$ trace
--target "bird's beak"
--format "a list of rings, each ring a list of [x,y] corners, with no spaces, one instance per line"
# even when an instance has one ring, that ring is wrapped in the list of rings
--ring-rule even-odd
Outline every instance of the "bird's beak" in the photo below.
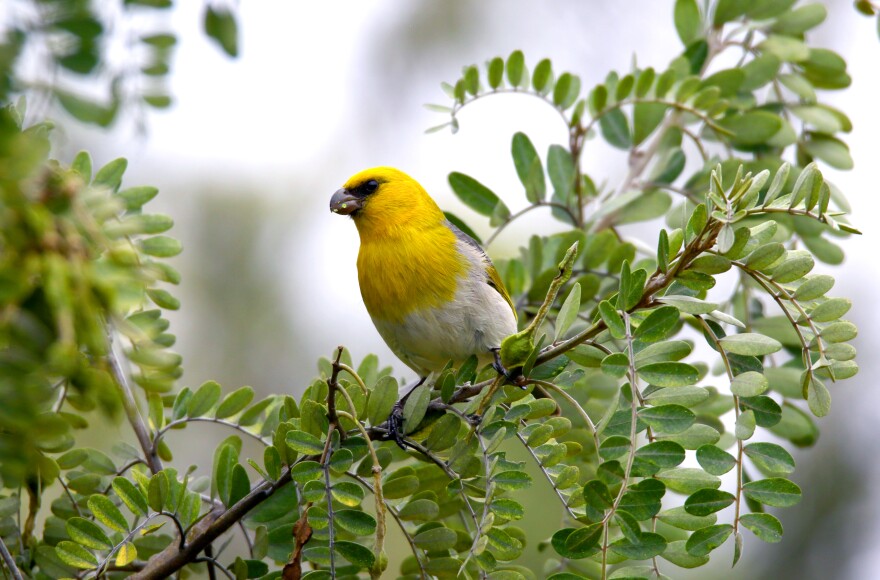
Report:
[[[362,200],[343,188],[336,191],[331,198],[330,203],[330,211],[342,215],[350,215],[362,207]]]

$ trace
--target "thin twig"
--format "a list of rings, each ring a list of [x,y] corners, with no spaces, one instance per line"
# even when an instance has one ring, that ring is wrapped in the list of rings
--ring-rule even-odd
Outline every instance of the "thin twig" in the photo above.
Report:
[[[15,580],[23,580],[23,576],[16,564],[15,561],[1,537],[0,538],[0,554],[6,566]]]
[[[138,408],[137,403],[127,377],[121,366],[116,343],[113,339],[114,332],[111,327],[108,333],[108,338],[110,345],[107,359],[116,383],[119,388],[122,402],[126,415],[144,454],[146,462],[150,470],[154,474],[162,470],[162,465],[158,455],[157,449],[151,442],[149,432]]]

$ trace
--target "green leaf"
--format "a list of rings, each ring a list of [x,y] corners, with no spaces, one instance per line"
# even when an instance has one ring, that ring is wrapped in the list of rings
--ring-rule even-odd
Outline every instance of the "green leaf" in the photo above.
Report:
[[[638,368],[638,374],[645,380],[653,385],[661,387],[679,387],[693,385],[699,378],[699,371],[694,367],[688,364],[680,362],[658,362],[643,365]]]
[[[112,488],[120,499],[134,515],[147,516],[148,506],[147,501],[142,492],[131,482],[123,477],[115,477],[112,483]]]
[[[599,303],[598,309],[601,317],[611,333],[615,338],[622,339],[626,334],[626,328],[622,318],[618,312],[610,302],[606,300]]]
[[[560,308],[556,321],[555,341],[559,341],[565,334],[577,318],[581,302],[581,287],[579,283],[575,283],[566,299]]]
[[[167,310],[178,310],[180,307],[180,301],[166,290],[153,288],[146,291],[146,292],[151,301],[158,306]]]
[[[436,502],[426,499],[415,499],[407,503],[404,507],[399,510],[399,517],[404,520],[409,521],[420,520],[427,521],[436,519],[439,512],[439,507]]]
[[[764,143],[776,134],[782,127],[782,118],[766,111],[754,111],[732,116],[721,120],[719,124],[722,128],[732,133],[731,142],[736,146],[752,146]]]
[[[648,559],[661,554],[667,548],[667,543],[664,537],[659,534],[648,532],[644,532],[639,535],[637,542],[632,542],[628,539],[624,538],[612,543],[610,546],[611,550],[629,559],[640,560]]]
[[[602,511],[612,507],[614,501],[606,484],[598,480],[590,480],[584,485],[583,492],[583,497],[587,504],[598,511]]]
[[[120,191],[114,195],[122,200],[126,210],[131,211],[135,211],[140,209],[158,194],[158,189],[150,186],[137,186]]]
[[[503,80],[504,68],[504,60],[499,57],[495,57],[490,62],[488,66],[488,84],[493,90],[498,88],[501,84]]]
[[[729,524],[720,524],[706,527],[696,531],[689,537],[686,543],[686,551],[693,556],[705,556],[723,544],[733,531],[733,526]]]
[[[853,168],[854,164],[847,145],[840,140],[830,135],[815,133],[809,133],[809,139],[803,142],[804,149],[813,157],[823,161],[832,167],[843,170],[848,170]]]
[[[548,151],[547,162],[547,168],[550,180],[558,197],[565,200],[569,197],[573,188],[576,175],[575,167],[570,152],[563,147],[558,145],[551,145]]]
[[[159,512],[163,511],[169,498],[170,488],[170,484],[167,472],[161,471],[152,476],[149,481],[147,498],[149,505],[154,511]]]
[[[672,306],[663,306],[652,311],[645,320],[641,322],[633,334],[634,338],[646,342],[654,342],[665,339],[679,322],[680,314],[678,309]]]
[[[769,387],[769,382],[763,374],[753,371],[747,371],[747,372],[736,375],[731,383],[731,392],[735,395],[745,397],[751,397],[763,394]]]
[[[506,498],[495,498],[489,506],[491,511],[497,516],[507,520],[518,520],[523,518],[525,514],[525,511],[522,505],[518,502],[512,499]]]
[[[658,301],[675,307],[681,312],[689,314],[708,314],[718,309],[719,305],[716,303],[712,303],[689,296],[677,295],[667,295],[658,298]]]
[[[250,404],[254,397],[254,390],[248,386],[244,386],[227,395],[220,404],[215,414],[216,418],[221,419],[233,416],[243,410],[246,406]]]
[[[93,185],[99,186],[103,186],[114,192],[118,190],[121,184],[124,173],[127,167],[127,160],[124,158],[118,158],[111,161],[98,170],[93,181]]]
[[[670,489],[677,492],[685,494],[691,494],[701,489],[706,488],[717,489],[720,485],[721,481],[718,477],[711,475],[699,468],[679,467],[662,471],[655,475],[661,481]]]
[[[822,323],[827,322],[831,322],[841,318],[849,311],[852,305],[851,300],[844,298],[833,298],[820,303],[809,312],[809,320]],[[807,318],[801,316],[798,322],[802,323],[806,322]]]
[[[430,551],[443,551],[448,550],[454,547],[458,540],[458,536],[454,530],[444,527],[436,527],[416,534],[412,539],[415,544],[423,549]]]
[[[700,37],[702,33],[701,28],[702,28],[701,15],[697,0],[676,0],[674,10],[674,20],[676,31],[684,46],[689,46],[692,42]]]
[[[732,494],[728,492],[714,489],[699,489],[687,498],[684,505],[686,511],[691,514],[697,516],[706,516],[721,510],[734,503],[736,497]]]
[[[772,54],[761,54],[747,63],[740,69],[744,74],[743,82],[739,89],[746,91],[753,91],[766,85],[775,79],[781,66],[781,60]]]
[[[754,433],[757,424],[754,411],[750,410],[742,412],[736,421],[735,428],[735,435],[737,439],[744,440],[751,438]]]
[[[426,413],[431,396],[431,386],[425,383],[416,388],[407,399],[404,405],[403,412],[404,430],[406,434],[411,433],[416,430],[419,426]]]
[[[84,569],[91,569],[97,567],[98,561],[95,555],[78,544],[70,541],[60,541],[55,548],[55,552],[62,562],[75,568]]]
[[[346,506],[351,507],[356,507],[364,500],[365,492],[361,486],[352,482],[342,481],[334,484],[331,489],[331,494],[333,499]]]
[[[127,566],[137,559],[137,547],[131,542],[126,542],[118,549],[115,561],[116,567],[123,567]]]
[[[736,458],[714,445],[703,445],[697,449],[696,457],[701,467],[712,475],[719,476],[728,472],[736,466]]]
[[[374,388],[370,391],[366,409],[367,418],[371,426],[376,426],[387,420],[394,406],[398,399],[398,385],[397,380],[390,376],[384,376],[378,380]]]
[[[783,533],[783,528],[781,523],[775,516],[764,513],[753,513],[740,516],[740,523],[755,534],[758,538],[765,542],[774,543],[781,541]]]
[[[546,187],[542,163],[532,142],[524,133],[518,132],[513,136],[511,151],[516,171],[519,178],[525,189],[527,199],[533,203],[540,203],[546,196]]]
[[[601,368],[604,373],[616,378],[621,378],[625,376],[629,370],[629,360],[626,354],[622,353],[614,353],[607,356],[601,361]]]
[[[829,391],[822,381],[814,378],[808,383],[807,394],[808,406],[813,414],[818,417],[824,417],[830,412],[831,398]]]
[[[552,65],[550,59],[542,59],[536,66],[532,75],[532,84],[537,93],[546,94],[552,84]]]
[[[86,183],[91,182],[92,166],[92,161],[88,151],[80,151],[71,163],[70,169],[79,174]]]
[[[671,526],[684,530],[691,531],[695,531],[713,524],[717,521],[717,516],[713,514],[703,517],[694,516],[686,512],[683,506],[678,507],[665,510],[659,513],[658,518],[663,522]]]
[[[137,241],[141,251],[148,255],[156,257],[165,258],[174,257],[181,253],[182,249],[181,243],[176,239],[166,236],[159,235]]]
[[[125,534],[129,532],[129,527],[125,518],[119,509],[108,497],[97,494],[90,496],[87,502],[90,511],[93,513],[97,520],[115,531]]]
[[[820,335],[825,342],[830,343],[837,343],[850,341],[856,337],[858,333],[856,326],[852,323],[847,321],[843,321],[830,324],[820,331]]]
[[[693,424],[695,420],[695,414],[684,406],[671,404],[654,407],[647,407],[640,410],[638,414],[640,419],[656,430],[665,433],[681,433]]]
[[[334,546],[337,553],[344,558],[356,566],[363,568],[371,568],[375,561],[375,556],[371,550],[359,544],[348,541],[337,541]]]
[[[375,533],[377,525],[376,519],[371,515],[359,510],[346,509],[340,510],[334,512],[334,521],[340,528],[357,536],[367,536]]]
[[[233,467],[231,480],[229,497],[226,503],[229,507],[233,506],[250,493],[250,481],[246,469],[242,465],[237,463]]]
[[[508,80],[511,86],[515,87],[519,87],[523,78],[524,66],[524,56],[521,50],[516,50],[511,53],[506,62],[506,71]]]
[[[493,212],[501,201],[493,192],[473,178],[464,174],[456,172],[451,172],[448,177],[448,181],[454,192],[464,204],[480,214],[488,217],[492,216]]]
[[[685,458],[685,451],[682,446],[677,443],[670,441],[656,441],[640,447],[636,453],[636,459],[647,461],[661,468],[672,468],[682,463]]]
[[[72,540],[87,548],[99,550],[106,550],[112,547],[113,543],[103,530],[99,526],[93,522],[80,517],[73,517],[65,522],[66,531]]]
[[[743,494],[748,498],[763,504],[775,507],[789,507],[799,503],[801,496],[801,490],[795,483],[783,478],[770,478],[768,479],[748,482],[743,487]]]
[[[820,24],[824,21],[827,15],[827,9],[820,3],[803,5],[779,16],[771,26],[771,30],[780,34],[791,36],[798,36]]]
[[[778,341],[762,334],[752,333],[741,333],[724,337],[720,339],[720,343],[726,351],[735,354],[749,356],[762,356],[771,354],[780,351],[782,346]]]
[[[560,75],[555,85],[553,93],[553,101],[556,106],[563,110],[567,109],[573,105],[579,96],[580,90],[580,78],[567,72]]]
[[[692,387],[683,387],[668,389],[658,389],[645,396],[645,400],[655,406],[670,404],[676,404],[688,407],[693,407],[708,399],[710,395],[708,391],[702,387],[694,386]]]
[[[624,113],[619,109],[612,109],[599,118],[600,129],[603,137],[608,143],[617,148],[627,150],[632,146],[632,139],[629,126],[628,121]]]
[[[383,485],[383,494],[386,499],[400,499],[414,494],[419,489],[419,479],[414,476],[402,476],[387,480]]]
[[[810,49],[804,42],[798,39],[786,36],[778,35],[770,35],[756,47],[763,53],[769,53],[774,55],[784,62],[790,62],[795,63],[804,61],[808,59],[810,54]]]
[[[637,520],[647,520],[660,512],[662,498],[666,490],[666,486],[658,480],[652,479],[646,479],[636,484],[630,486],[629,490],[622,496],[618,506],[619,509],[628,513]]]
[[[190,417],[199,417],[208,413],[220,399],[222,392],[220,385],[214,381],[206,381],[194,393],[187,406],[187,415]]]
[[[557,547],[557,551],[564,557],[575,559],[585,557],[581,554],[588,554],[598,543],[602,535],[603,527],[599,522],[585,527],[573,530],[564,540],[564,548],[561,552]]]
[[[633,111],[633,145],[639,145],[654,132],[664,119],[667,109],[667,105],[663,103],[635,103]]]
[[[323,469],[321,465],[315,461],[300,461],[291,468],[291,476],[293,480],[301,485],[317,479],[321,476]]]
[[[826,275],[814,275],[806,279],[798,288],[793,295],[796,300],[803,301],[810,301],[825,295],[834,285],[835,280],[832,276]]]
[[[512,491],[525,489],[531,486],[532,482],[532,478],[527,474],[521,471],[515,470],[509,470],[498,473],[492,477],[492,481],[501,489]]]
[[[723,24],[735,20],[744,14],[749,8],[751,0],[719,0],[715,7],[715,11],[713,19],[713,24],[716,28],[720,28]]]
[[[834,114],[830,109],[821,105],[795,105],[788,108],[794,115],[820,132],[825,133],[835,133],[843,130],[843,125],[839,116]]]
[[[661,556],[668,561],[681,568],[690,569],[702,566],[709,562],[709,556],[693,556],[686,551],[686,540],[678,540],[680,541],[669,542],[667,548]]]
[[[293,430],[288,432],[286,436],[286,442],[289,447],[296,451],[305,455],[317,455],[322,453],[324,448],[324,443],[312,434],[297,430]]]
[[[282,459],[278,448],[271,446],[267,446],[264,451],[264,458],[263,463],[266,473],[273,481],[277,481],[281,475]]]

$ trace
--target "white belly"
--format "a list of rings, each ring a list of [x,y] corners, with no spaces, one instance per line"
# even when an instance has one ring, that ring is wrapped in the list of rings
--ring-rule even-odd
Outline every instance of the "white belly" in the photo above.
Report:
[[[481,276],[460,278],[455,300],[443,306],[412,313],[401,324],[374,319],[377,330],[395,354],[406,364],[421,376],[442,370],[450,359],[457,365],[476,353],[482,365],[492,360],[492,349],[498,348],[505,337],[516,332],[516,321],[510,306],[497,290],[484,281]]]

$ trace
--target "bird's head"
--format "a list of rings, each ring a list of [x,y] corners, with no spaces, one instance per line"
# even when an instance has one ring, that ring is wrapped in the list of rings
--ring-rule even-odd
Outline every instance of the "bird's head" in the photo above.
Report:
[[[338,190],[332,196],[330,202],[330,212],[351,216],[362,234],[368,231],[375,232],[411,226],[420,227],[444,219],[443,213],[419,183],[405,173],[391,167],[376,167],[356,173]]]

